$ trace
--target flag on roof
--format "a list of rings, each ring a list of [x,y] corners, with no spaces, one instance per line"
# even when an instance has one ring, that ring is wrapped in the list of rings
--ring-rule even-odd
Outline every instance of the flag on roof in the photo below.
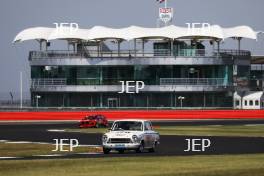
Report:
[[[166,0],[156,0],[157,2],[162,3]]]

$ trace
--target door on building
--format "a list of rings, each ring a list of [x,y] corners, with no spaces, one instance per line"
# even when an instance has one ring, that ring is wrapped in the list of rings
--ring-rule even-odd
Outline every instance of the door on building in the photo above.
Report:
[[[107,103],[108,101],[108,107],[111,108],[119,107],[119,105],[118,98],[108,98],[107,101],[108,99]]]

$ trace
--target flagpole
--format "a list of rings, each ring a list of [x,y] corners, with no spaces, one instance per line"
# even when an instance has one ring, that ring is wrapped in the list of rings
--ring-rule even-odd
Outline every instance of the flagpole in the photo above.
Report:
[[[22,70],[20,73],[20,107],[22,110],[23,106],[23,83]]]
[[[167,0],[165,0],[165,9],[167,9]],[[167,26],[167,22],[165,22],[165,26]]]

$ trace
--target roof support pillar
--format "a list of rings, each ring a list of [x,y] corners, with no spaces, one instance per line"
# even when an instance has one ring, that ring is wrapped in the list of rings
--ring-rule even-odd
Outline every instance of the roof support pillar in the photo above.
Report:
[[[136,57],[136,39],[134,39],[134,57]]]
[[[41,52],[42,50],[42,41],[40,41],[39,44],[40,48],[39,48]]]
[[[173,46],[174,40],[173,39],[169,40],[171,41],[170,46],[170,55],[173,56]]]
[[[142,56],[144,56],[144,51],[145,45],[144,47],[145,41],[144,37],[143,39],[142,37]]]
[[[215,41],[217,42],[217,57],[219,57],[220,53],[220,40]]]
[[[45,49],[47,52],[48,48],[48,41],[45,41]],[[50,46],[50,43],[49,44]]]
[[[238,42],[238,51],[240,54],[241,47],[241,43],[242,37],[239,37],[237,38]]]
[[[100,47],[99,49],[100,45],[100,41],[97,41],[97,55],[99,58],[100,52]]]
[[[43,42],[46,40],[43,39],[37,40],[39,43],[39,48],[41,52],[43,49]]]
[[[210,45],[212,45],[212,50],[215,51],[215,42],[216,41],[212,40],[210,41]]]
[[[40,42],[39,43],[40,51],[43,51],[45,48],[45,51],[47,51],[48,45],[48,41],[43,39],[41,39],[36,41]]]
[[[77,46],[75,42],[73,44],[73,51],[76,52],[76,50]]]
[[[118,58],[120,55],[120,46],[121,40],[119,39],[117,39],[118,51]]]
[[[103,49],[103,41],[101,39],[99,42],[99,47],[100,55],[102,58],[103,55],[103,51],[102,53]]]

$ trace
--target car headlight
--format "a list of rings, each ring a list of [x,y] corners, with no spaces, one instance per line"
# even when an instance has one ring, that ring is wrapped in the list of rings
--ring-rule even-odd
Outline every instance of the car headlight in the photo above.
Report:
[[[106,143],[108,139],[107,135],[103,135],[102,139],[103,143]]]
[[[133,142],[139,143],[137,142],[139,142],[139,138],[135,135],[132,136]]]

